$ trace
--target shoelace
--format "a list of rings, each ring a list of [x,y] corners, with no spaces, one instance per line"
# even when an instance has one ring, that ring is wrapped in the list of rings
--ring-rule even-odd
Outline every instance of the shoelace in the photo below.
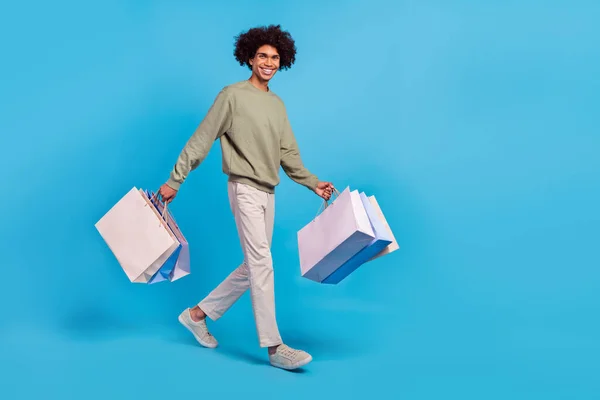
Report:
[[[204,326],[202,330],[205,335],[209,337],[212,337],[212,335],[206,326]]]
[[[286,346],[283,345],[279,347],[277,351],[279,353],[283,356],[287,358],[295,358],[298,352],[293,350]]]

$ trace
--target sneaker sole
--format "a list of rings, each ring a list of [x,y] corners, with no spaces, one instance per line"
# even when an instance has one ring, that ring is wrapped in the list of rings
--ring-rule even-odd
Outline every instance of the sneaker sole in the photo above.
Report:
[[[208,343],[201,339],[187,323],[186,321],[181,314],[180,314],[178,318],[179,322],[191,333],[192,333],[196,340],[203,346],[209,348],[216,348],[218,344],[214,344]]]
[[[286,370],[294,370],[302,367],[308,364],[313,360],[312,356],[309,355],[308,357],[303,360],[297,362],[297,363],[290,365],[285,365],[274,362],[270,363],[275,367],[280,368]]]

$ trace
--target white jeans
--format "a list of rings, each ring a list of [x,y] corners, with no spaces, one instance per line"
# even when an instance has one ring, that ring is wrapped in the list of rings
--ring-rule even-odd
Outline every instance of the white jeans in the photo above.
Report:
[[[235,182],[228,182],[228,189],[230,205],[235,219],[241,246],[244,254],[244,262],[239,266],[203,300],[198,305],[211,320],[218,320],[249,288],[259,341],[261,347],[275,346],[282,343],[275,316],[274,277],[271,248],[274,220],[274,194],[267,193],[247,185]]]

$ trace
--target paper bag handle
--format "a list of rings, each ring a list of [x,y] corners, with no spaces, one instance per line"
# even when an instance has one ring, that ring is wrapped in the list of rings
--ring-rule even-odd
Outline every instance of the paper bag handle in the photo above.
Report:
[[[163,201],[162,203],[159,199],[159,191],[156,191],[150,199],[150,203],[155,207],[161,218],[160,218],[164,224],[165,228],[170,229],[168,228],[167,215],[167,203]],[[161,214],[160,210],[154,204],[154,199],[155,199],[163,204],[163,209]]]
[[[329,206],[327,205],[329,205],[327,200],[323,199],[323,202],[317,212],[316,216],[317,216]],[[332,196],[330,199],[331,202],[333,202],[333,194],[335,194],[337,198],[340,194],[340,192],[335,188],[334,187]]]

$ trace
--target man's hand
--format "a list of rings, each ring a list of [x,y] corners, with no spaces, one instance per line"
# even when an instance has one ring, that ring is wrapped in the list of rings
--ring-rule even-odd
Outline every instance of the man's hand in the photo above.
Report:
[[[169,186],[166,183],[161,186],[159,190],[159,194],[164,202],[167,204],[171,202],[175,197],[178,191],[174,189]]]
[[[327,201],[330,199],[334,188],[333,184],[329,182],[319,182],[314,190],[317,195],[321,197]]]

